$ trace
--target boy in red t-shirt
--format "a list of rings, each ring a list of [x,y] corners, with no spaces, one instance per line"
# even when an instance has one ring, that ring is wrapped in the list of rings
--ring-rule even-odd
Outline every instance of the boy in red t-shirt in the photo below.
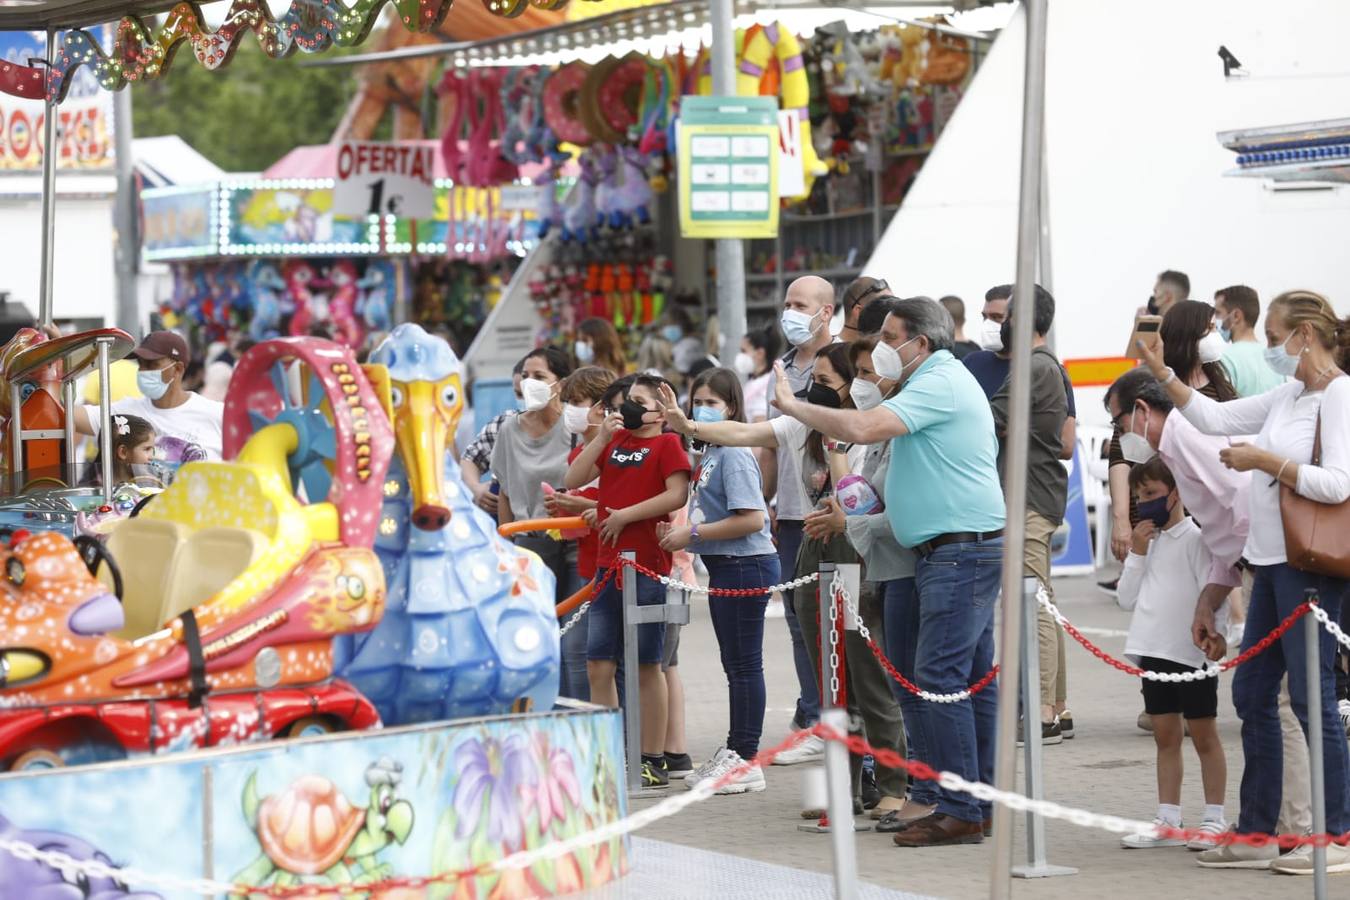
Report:
[[[638,375],[626,389],[618,383],[605,395],[605,405],[612,410],[589,443],[571,464],[565,480],[569,490],[576,490],[599,477],[597,519],[599,542],[597,562],[600,578],[620,563],[620,552],[634,550],[638,564],[663,576],[670,573],[672,556],[660,547],[656,526],[687,503],[690,463],[680,436],[665,432],[661,387],[669,383],[657,376]],[[661,670],[665,624],[653,623],[638,625],[638,645],[643,781],[648,786],[665,786],[668,782],[663,766],[667,712],[666,683]],[[623,641],[622,593],[615,576],[593,600],[589,614],[587,659],[592,702],[613,707],[619,705],[615,678]],[[638,605],[653,605],[665,603],[665,587],[652,578],[628,569],[622,577],[636,577]]]

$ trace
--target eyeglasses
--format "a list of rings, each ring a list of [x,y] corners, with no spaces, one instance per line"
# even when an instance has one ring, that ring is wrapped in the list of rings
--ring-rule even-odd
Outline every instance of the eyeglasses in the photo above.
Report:
[[[856,306],[862,303],[868,297],[874,294],[890,291],[889,284],[883,279],[877,279],[875,283],[866,289],[853,299],[853,305]]]

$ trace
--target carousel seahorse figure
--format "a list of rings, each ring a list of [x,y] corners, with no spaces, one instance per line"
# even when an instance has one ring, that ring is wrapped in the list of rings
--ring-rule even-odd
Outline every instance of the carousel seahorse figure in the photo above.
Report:
[[[555,577],[535,555],[498,536],[495,522],[476,506],[461,478],[452,440],[463,407],[462,366],[447,342],[410,323],[399,326],[371,353],[368,373],[376,384],[387,377],[397,449],[387,475],[375,549],[384,567],[388,604],[376,630],[335,640],[335,670],[373,701],[386,725],[501,713],[528,708],[550,710],[557,696],[559,671],[559,635],[554,607]]]

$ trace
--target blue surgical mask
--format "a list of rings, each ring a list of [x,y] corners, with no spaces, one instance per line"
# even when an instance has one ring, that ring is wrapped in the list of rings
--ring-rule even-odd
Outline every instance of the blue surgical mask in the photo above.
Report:
[[[1216,318],[1214,321],[1215,328],[1225,343],[1232,343],[1232,331],[1227,318]]]
[[[1292,377],[1296,374],[1300,360],[1299,356],[1290,355],[1287,351],[1287,344],[1294,334],[1291,334],[1279,347],[1267,347],[1263,353],[1267,364],[1275,373],[1285,377]]]
[[[796,310],[786,309],[782,315],[780,322],[784,335],[793,346],[801,346],[811,341],[817,329],[812,324],[815,317]]]
[[[713,423],[720,422],[725,420],[725,413],[721,409],[708,406],[699,406],[694,408],[694,421],[702,423]]]
[[[1135,506],[1139,520],[1151,520],[1157,528],[1161,529],[1165,528],[1171,516],[1171,510],[1168,503],[1169,494],[1146,501],[1138,501]]]
[[[589,342],[581,341],[577,341],[574,347],[575,355],[579,363],[586,365],[590,364],[594,359],[594,351],[592,346]]]
[[[683,336],[683,331],[678,325],[666,325],[661,330],[661,336],[667,341],[673,344],[679,341]]]
[[[163,370],[149,370],[137,372],[137,385],[143,396],[152,401],[161,399],[169,389],[169,384],[163,380]]]

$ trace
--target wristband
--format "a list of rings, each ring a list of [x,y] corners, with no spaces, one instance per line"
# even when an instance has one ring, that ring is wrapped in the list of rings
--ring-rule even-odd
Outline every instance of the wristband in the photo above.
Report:
[[[1176,380],[1176,373],[1171,367],[1167,367],[1167,377],[1159,383],[1161,386],[1165,387],[1175,380]]]
[[[691,531],[690,538],[691,542],[698,540],[698,525],[691,526]]]
[[[1279,468],[1275,477],[1275,484],[1279,484],[1285,468],[1291,464],[1292,460],[1287,458]]]

